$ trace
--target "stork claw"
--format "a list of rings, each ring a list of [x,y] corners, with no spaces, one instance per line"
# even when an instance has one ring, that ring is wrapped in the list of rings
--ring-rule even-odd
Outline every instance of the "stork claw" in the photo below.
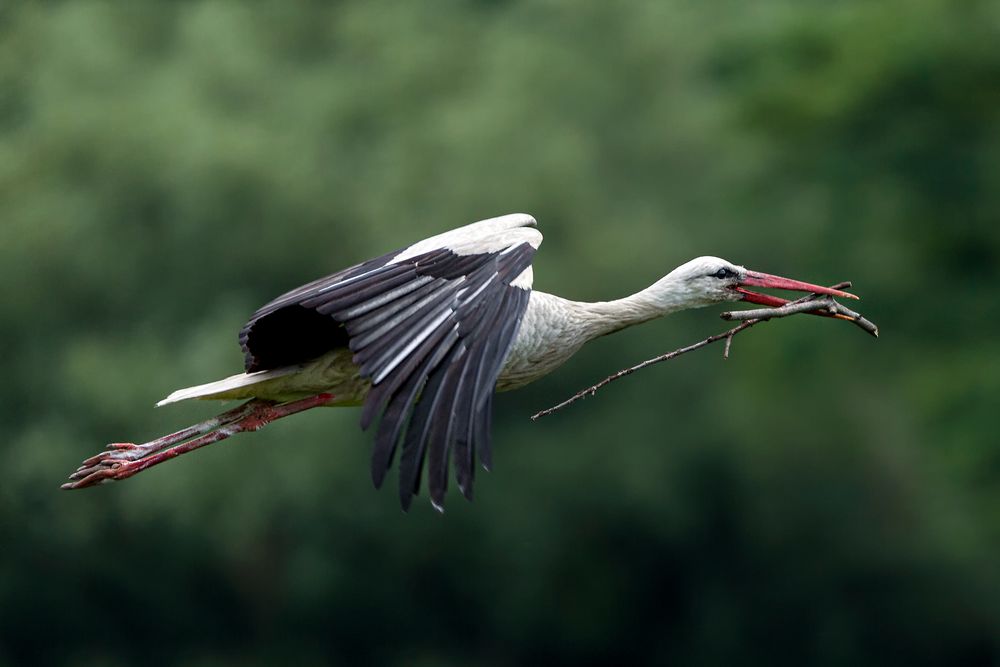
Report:
[[[108,444],[106,450],[88,458],[68,477],[71,481],[62,485],[62,489],[73,489],[84,488],[106,482],[130,477],[144,467],[139,463],[151,454],[164,449],[162,439],[139,445],[132,443],[117,442]]]
[[[152,448],[148,444],[144,445],[137,445],[133,443],[116,442],[108,444],[105,450],[84,460],[78,470],[93,466],[110,459],[130,461],[138,460],[150,452]]]
[[[127,469],[132,463],[127,461],[104,461],[88,467],[83,467],[69,476],[70,481],[61,485],[61,489],[80,489],[132,475]]]
[[[152,453],[162,448],[163,439],[139,445],[127,442],[121,442],[109,443],[103,451],[84,460],[80,466],[69,477],[70,482],[62,484],[61,489],[79,489],[132,476],[136,471],[131,469],[135,463]]]

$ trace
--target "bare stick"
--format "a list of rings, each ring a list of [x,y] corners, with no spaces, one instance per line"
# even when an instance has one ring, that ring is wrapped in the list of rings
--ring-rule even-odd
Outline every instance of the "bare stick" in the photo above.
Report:
[[[658,356],[622,370],[579,392],[563,402],[534,414],[531,419],[536,420],[562,409],[575,402],[588,396],[592,396],[600,389],[612,382],[649,366],[669,360],[721,340],[726,340],[723,356],[728,358],[733,337],[739,333],[769,319],[779,318],[801,313],[812,312],[848,319],[877,337],[878,331],[876,326],[856,313],[845,308],[828,296],[816,294],[811,294],[776,308],[766,308],[722,313],[721,318],[729,320],[742,320],[741,324],[727,331],[711,336],[691,345]],[[852,285],[849,281],[832,286],[833,289],[846,289]]]
[[[764,320],[789,316],[794,314],[819,311],[828,309],[831,300],[826,297],[807,301],[791,302],[780,307],[755,309],[744,311],[728,311],[720,314],[721,319],[729,321],[738,320]]]
[[[877,338],[879,334],[877,325],[828,296],[813,294],[776,308],[764,308],[724,312],[720,314],[721,318],[728,321],[743,321],[755,319],[767,319],[786,316],[798,312],[815,312],[819,314],[849,320],[867,333]],[[844,282],[832,287],[835,289],[845,289],[851,286],[851,282]]]
[[[833,303],[831,308],[834,313],[838,315],[842,315],[847,317],[856,325],[877,339],[879,335],[879,330],[876,324],[865,318],[858,313],[847,308],[838,302],[831,299]]]
[[[531,419],[536,420],[559,410],[585,397],[594,395],[596,391],[613,381],[654,364],[669,360],[681,355],[701,348],[720,340],[729,339],[736,334],[765,320],[748,320],[728,331],[711,336],[701,341],[645,361],[637,365],[617,372],[594,385],[578,392],[568,399],[554,406],[534,414]]]

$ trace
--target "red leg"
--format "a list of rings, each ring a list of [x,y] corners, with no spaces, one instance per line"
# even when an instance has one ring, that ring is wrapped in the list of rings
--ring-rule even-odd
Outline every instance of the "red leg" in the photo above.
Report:
[[[108,458],[133,461],[199,435],[211,432],[221,427],[245,418],[251,414],[262,405],[271,403],[255,399],[241,405],[236,408],[194,425],[181,430],[142,444],[126,443],[111,443],[107,446],[107,450],[84,460],[78,470],[82,470],[100,463]]]
[[[323,393],[303,399],[282,404],[255,399],[237,408],[206,421],[161,438],[139,445],[128,443],[111,443],[109,450],[87,459],[61,488],[66,489],[84,488],[109,481],[124,479],[162,462],[196,449],[228,438],[238,433],[258,430],[274,420],[330,403],[336,398],[332,395]]]

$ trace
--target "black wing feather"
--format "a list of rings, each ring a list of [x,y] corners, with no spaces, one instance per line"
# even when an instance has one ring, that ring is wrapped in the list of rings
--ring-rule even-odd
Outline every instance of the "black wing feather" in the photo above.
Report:
[[[399,438],[403,431],[409,411],[426,381],[429,370],[440,361],[436,354],[413,365],[420,368],[406,374],[406,368],[395,380],[397,384],[386,389],[384,399],[389,401],[383,414],[376,436],[376,441],[372,459],[372,475],[376,488],[380,487],[391,462]],[[451,330],[442,330],[438,351],[447,352],[458,339],[457,331]],[[370,393],[366,400],[364,411],[368,412],[377,399]],[[373,393],[379,390],[380,386],[372,388]],[[380,410],[382,405],[378,405],[373,412]],[[362,422],[363,429],[368,427]]]
[[[440,388],[447,374],[438,366],[430,375],[417,401],[407,427],[400,460],[399,479],[399,499],[404,510],[408,509],[413,496],[418,492],[424,456],[433,422],[433,417],[438,405],[445,400]]]
[[[256,311],[240,332],[239,337],[240,346],[244,353],[245,373],[255,372],[306,361],[336,346],[338,341],[334,342],[326,349],[311,355],[312,350],[304,351],[295,361],[285,361],[283,353],[274,352],[285,344],[258,340],[259,329],[266,324],[271,316],[284,309],[300,305],[301,300],[312,296],[319,290],[328,285],[347,283],[362,275],[378,270],[400,254],[400,249],[362,263],[303,285],[280,296]],[[285,326],[281,328],[295,328]]]
[[[529,291],[509,284],[529,266],[536,248],[522,242],[499,252],[461,255],[442,248],[394,263],[400,250],[294,289],[258,310],[239,334],[248,372],[303,362],[339,346],[349,345],[362,376],[373,381],[362,410],[361,425],[366,430],[380,417],[370,464],[373,482],[380,487],[401,442],[399,490],[401,504],[407,509],[418,489],[426,457],[431,500],[440,508],[447,488],[448,462],[451,457],[460,491],[471,499],[476,451],[487,469],[491,463],[490,416],[495,383],[527,307]],[[289,346],[288,337],[299,336],[305,342]]]

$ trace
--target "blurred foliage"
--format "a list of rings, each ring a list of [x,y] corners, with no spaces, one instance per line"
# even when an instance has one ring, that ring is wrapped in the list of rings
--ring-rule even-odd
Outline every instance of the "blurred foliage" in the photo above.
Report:
[[[6,358],[0,405],[6,438],[0,452],[0,665],[513,664],[1000,664],[1000,450],[996,439],[1000,249],[1000,4],[983,0],[532,2],[93,2],[0,3],[0,338]],[[723,329],[711,310],[683,314],[597,341],[552,377],[497,401],[495,473],[480,475],[473,505],[453,493],[444,516],[425,503],[403,516],[392,492],[372,492],[367,472],[369,441],[352,410],[315,411],[179,460],[126,483],[68,495],[57,490],[65,474],[107,441],[152,437],[207,416],[209,404],[150,409],[168,391],[235,372],[242,363],[234,335],[252,309],[292,286],[455,225],[516,210],[535,214],[547,239],[536,261],[536,287],[580,299],[608,299],[640,288],[695,254],[716,254],[762,270],[828,283],[850,278],[884,335],[878,343],[832,321],[804,317],[765,325],[737,339],[729,362],[711,349],[646,371],[538,424],[526,417],[616,369]]]

